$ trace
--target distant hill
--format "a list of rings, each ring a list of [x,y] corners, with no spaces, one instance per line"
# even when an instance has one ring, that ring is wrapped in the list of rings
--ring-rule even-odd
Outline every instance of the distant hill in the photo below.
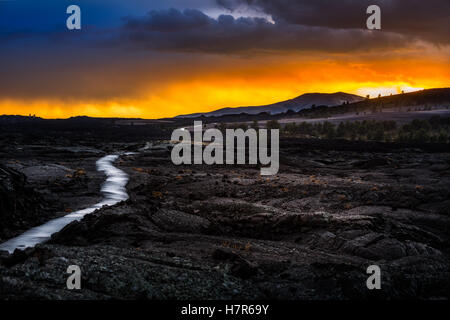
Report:
[[[178,116],[177,118],[193,118],[203,116],[209,117],[214,116],[220,116],[245,113],[248,114],[258,114],[264,112],[272,115],[284,113],[290,110],[296,112],[316,106],[336,106],[345,103],[352,103],[364,100],[364,98],[359,96],[342,92],[328,94],[322,93],[310,93],[304,94],[292,99],[268,105],[230,108],[224,108],[211,112],[190,114]]]

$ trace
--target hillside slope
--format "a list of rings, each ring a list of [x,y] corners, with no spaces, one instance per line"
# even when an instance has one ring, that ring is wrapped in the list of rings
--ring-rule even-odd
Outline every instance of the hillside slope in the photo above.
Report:
[[[201,116],[203,115],[208,117],[213,116],[219,116],[244,113],[251,114],[258,114],[262,112],[266,112],[270,114],[276,114],[283,113],[289,110],[297,112],[301,110],[310,108],[314,106],[333,106],[340,105],[344,103],[352,103],[361,101],[365,98],[359,96],[342,92],[328,94],[322,93],[309,93],[301,95],[293,99],[288,100],[272,104],[261,106],[255,106],[231,108],[223,108],[215,111],[204,113],[198,113],[179,116],[180,117],[189,118]]]

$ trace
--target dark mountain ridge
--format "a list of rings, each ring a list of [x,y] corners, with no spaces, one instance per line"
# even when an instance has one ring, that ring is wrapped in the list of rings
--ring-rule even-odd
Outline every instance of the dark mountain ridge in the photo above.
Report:
[[[340,105],[344,103],[352,103],[364,100],[364,98],[359,96],[342,92],[330,93],[332,94],[322,93],[310,93],[304,94],[292,99],[272,104],[260,106],[253,106],[230,108],[223,108],[211,112],[182,115],[177,117],[184,118],[190,118],[202,116],[210,117],[211,116],[220,116],[244,113],[249,114],[258,114],[264,112],[274,115],[286,112],[290,110],[296,112],[304,109],[308,109],[317,106],[331,106]]]

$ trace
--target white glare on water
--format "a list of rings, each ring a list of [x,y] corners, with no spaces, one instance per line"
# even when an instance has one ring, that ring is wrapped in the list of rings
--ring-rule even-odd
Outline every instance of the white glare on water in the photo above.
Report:
[[[45,242],[50,239],[51,235],[59,231],[72,222],[76,220],[80,220],[87,214],[91,213],[104,206],[110,206],[128,199],[128,195],[125,187],[128,181],[128,175],[111,164],[118,159],[119,155],[109,155],[100,159],[96,162],[97,170],[104,172],[107,178],[102,186],[101,191],[104,196],[104,200],[88,208],[80,210],[59,218],[54,219],[40,226],[32,228],[21,235],[5,242],[0,245],[0,250],[12,252],[16,249],[23,249],[27,247],[32,247],[39,243]]]

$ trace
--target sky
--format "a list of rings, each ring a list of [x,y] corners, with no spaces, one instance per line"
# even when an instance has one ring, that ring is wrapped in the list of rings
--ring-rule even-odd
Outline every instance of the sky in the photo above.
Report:
[[[317,92],[329,93],[341,91],[366,96],[386,95],[429,88],[450,87],[450,0],[343,0],[339,1],[323,0],[75,0],[0,0],[0,114],[32,114],[46,118],[64,118],[73,116],[161,118],[196,112],[205,112],[227,107],[263,105],[293,98],[304,93]],[[74,3],[81,8],[81,30],[68,30],[66,26],[66,8]],[[366,8],[375,3],[381,8],[381,30],[368,30],[366,26]]]

